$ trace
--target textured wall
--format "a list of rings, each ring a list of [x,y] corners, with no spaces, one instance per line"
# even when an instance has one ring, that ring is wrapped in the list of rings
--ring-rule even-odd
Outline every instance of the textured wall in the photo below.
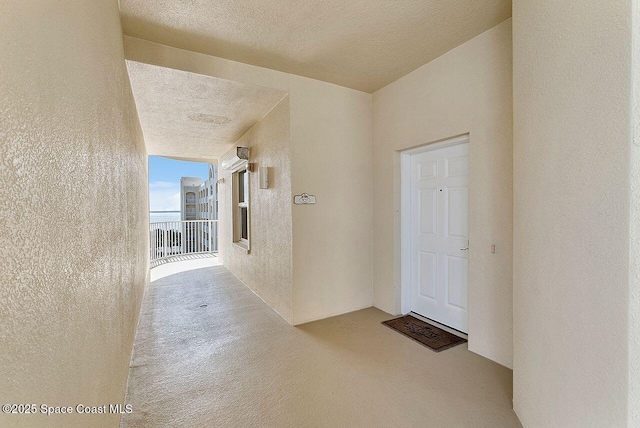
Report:
[[[631,147],[631,170],[630,227],[630,251],[629,255],[630,269],[630,309],[629,313],[630,357],[629,421],[630,427],[640,427],[640,0],[634,0],[632,14],[633,23],[632,34],[632,65],[633,81],[632,111],[633,143]]]
[[[220,254],[225,266],[237,277],[289,322],[293,324],[292,239],[290,143],[289,120],[289,98],[287,97],[240,139],[236,145],[250,147],[251,160],[257,167],[264,166],[269,167],[269,189],[259,189],[259,176],[257,172],[250,174],[250,204],[251,250],[249,254],[243,249],[231,244],[233,239],[231,213],[232,188],[230,171],[221,168],[218,176],[225,181],[219,185]]]
[[[298,205],[293,207],[294,287],[294,321],[298,324],[372,306],[372,202],[371,95],[320,81],[291,75],[291,84],[292,191],[294,195],[306,192],[317,197],[316,205]]]
[[[514,5],[514,280],[514,407],[525,427],[627,427],[629,318],[629,184],[631,48],[631,1],[515,0]]]
[[[0,10],[0,246],[3,253],[0,286],[0,380],[0,403],[45,403],[51,405],[98,405],[123,402],[130,354],[141,299],[148,271],[148,217],[146,155],[125,68],[123,46],[117,1],[34,0],[30,1],[3,1]],[[118,426],[119,415],[55,417],[21,416],[0,414],[0,426],[46,426],[83,427]]]
[[[512,156],[511,21],[508,20],[375,93],[373,97],[374,223],[374,301],[376,306],[390,313],[400,313],[400,167],[398,151],[470,132],[470,189],[469,316],[469,349],[509,367],[512,363]],[[498,247],[495,255],[490,252],[493,243]]]

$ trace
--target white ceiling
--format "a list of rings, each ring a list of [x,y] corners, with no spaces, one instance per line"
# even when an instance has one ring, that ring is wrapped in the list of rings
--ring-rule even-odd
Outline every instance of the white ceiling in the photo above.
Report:
[[[188,159],[212,160],[220,157],[246,132],[286,96],[286,92],[231,81],[127,60],[129,75],[148,154]]]
[[[511,0],[299,0],[295,1],[275,0],[120,0],[123,25],[125,34],[162,44],[309,77],[369,92],[377,90],[503,21],[511,16]]]

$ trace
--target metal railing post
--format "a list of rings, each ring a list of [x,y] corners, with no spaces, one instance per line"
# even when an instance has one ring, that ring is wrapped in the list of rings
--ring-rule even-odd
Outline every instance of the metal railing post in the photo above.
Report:
[[[163,223],[163,257],[167,257],[167,222]]]

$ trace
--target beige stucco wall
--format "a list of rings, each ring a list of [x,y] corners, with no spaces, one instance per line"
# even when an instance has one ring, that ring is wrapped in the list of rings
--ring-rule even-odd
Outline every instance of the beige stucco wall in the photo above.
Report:
[[[231,171],[220,167],[219,178],[225,181],[219,184],[219,223],[220,227],[219,250],[224,265],[237,277],[289,322],[293,324],[293,293],[291,180],[289,98],[287,97],[242,137],[235,145],[239,146],[250,147],[251,162],[255,163],[256,168],[263,166],[269,167],[269,189],[259,189],[259,172],[250,173],[249,181],[250,191],[250,216],[251,246],[249,254],[243,249],[232,244],[233,234],[231,212],[232,190]]]
[[[633,129],[630,162],[631,167],[630,222],[630,244],[629,253],[630,273],[629,277],[630,285],[629,335],[630,339],[629,358],[629,377],[630,381],[629,388],[629,426],[634,427],[640,427],[640,0],[633,0],[632,21],[633,25],[632,32],[632,92],[632,124]]]
[[[525,427],[627,427],[629,319],[629,169],[631,101],[631,1],[543,0],[539,1],[515,0],[513,5],[514,59],[514,407]]]
[[[123,403],[130,356],[140,304],[148,272],[148,216],[146,155],[124,62],[123,46],[117,1],[32,0],[2,2],[0,17],[0,196],[0,248],[3,253],[0,286],[0,403],[31,403],[61,405]],[[0,426],[117,427],[120,415],[40,417],[0,414]]]
[[[298,324],[372,306],[372,212],[371,96],[365,93],[307,78],[290,75],[292,161],[292,191],[295,196],[304,192],[317,196],[316,205],[297,205],[293,207],[294,322]]]
[[[469,309],[469,349],[509,367],[512,363],[512,159],[511,19],[497,26],[375,93],[373,99],[374,276],[374,301],[376,306],[390,313],[400,313],[400,151],[432,142],[468,133],[470,137]],[[491,247],[496,244],[496,254],[491,254]]]

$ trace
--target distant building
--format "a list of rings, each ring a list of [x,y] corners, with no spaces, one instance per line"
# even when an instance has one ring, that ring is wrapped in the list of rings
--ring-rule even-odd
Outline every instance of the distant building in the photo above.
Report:
[[[218,216],[217,180],[218,176],[216,164],[209,164],[208,173],[208,179],[203,183],[200,177],[180,177],[180,202],[181,220],[217,220]],[[217,225],[213,224],[210,228],[208,223],[202,222],[183,225],[183,238],[182,242],[183,252],[187,253],[209,251],[216,251]]]
[[[180,177],[180,189],[181,211],[181,220],[197,220],[197,196],[202,185],[202,179],[195,177]]]
[[[217,220],[218,216],[218,211],[217,207],[218,203],[217,192],[217,182],[218,178],[217,165],[213,164],[209,164],[208,174],[208,178],[200,189],[199,198],[199,206],[196,211],[199,213],[201,219]]]

